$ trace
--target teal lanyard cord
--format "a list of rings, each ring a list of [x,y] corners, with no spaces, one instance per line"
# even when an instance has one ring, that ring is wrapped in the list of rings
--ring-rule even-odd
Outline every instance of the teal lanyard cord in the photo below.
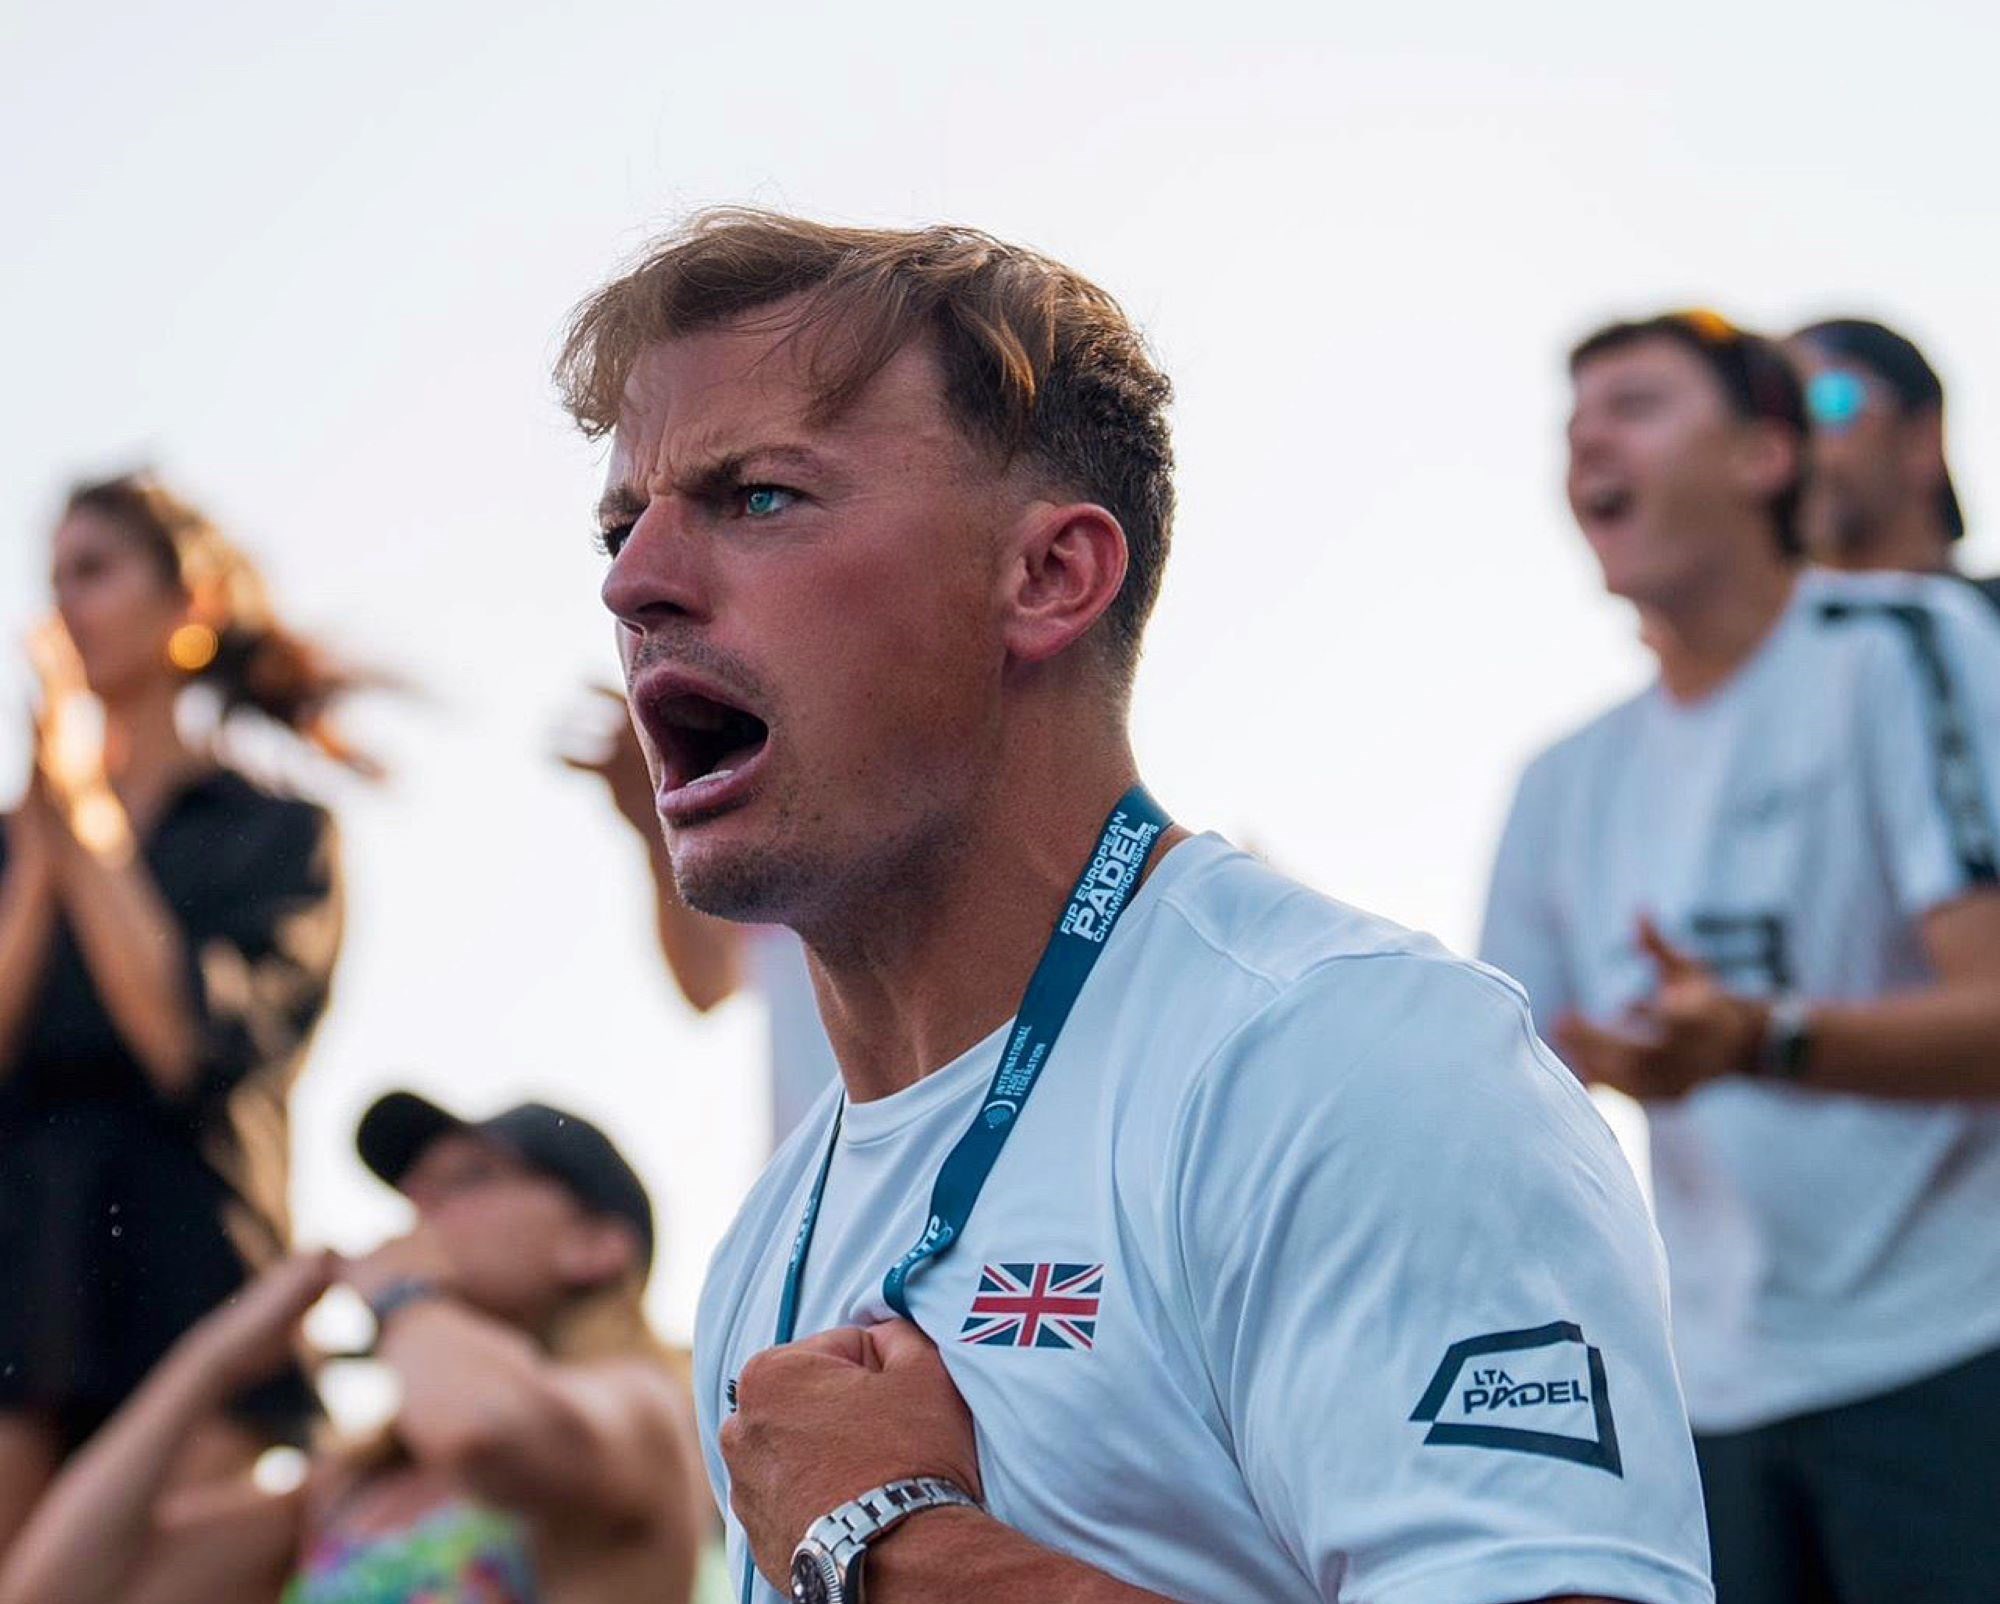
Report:
[[[910,1318],[906,1288],[922,1268],[947,1254],[962,1233],[986,1181],[1020,1118],[1077,1000],[1170,820],[1142,785],[1131,788],[1114,809],[1031,978],[980,1112],[943,1162],[934,1184],[927,1223],[918,1241],[886,1272],[883,1298],[900,1317]],[[844,1094],[837,1103],[827,1146],[795,1237],[783,1284],[774,1346],[795,1339],[804,1272],[845,1113]],[[754,1564],[746,1557],[742,1601],[750,1604],[755,1580]]]

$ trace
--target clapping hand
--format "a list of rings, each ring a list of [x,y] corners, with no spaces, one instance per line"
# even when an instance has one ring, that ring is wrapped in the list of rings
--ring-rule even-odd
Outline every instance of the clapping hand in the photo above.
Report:
[[[1766,1028],[1767,1010],[1761,1003],[1729,993],[1712,970],[1666,940],[1651,919],[1641,919],[1636,940],[1654,964],[1658,979],[1652,995],[1630,1009],[1620,1029],[1606,1029],[1572,1014],[1557,1024],[1555,1044],[1583,1080],[1607,1085],[1641,1100],[1675,1100],[1714,1078],[1753,1071]]]

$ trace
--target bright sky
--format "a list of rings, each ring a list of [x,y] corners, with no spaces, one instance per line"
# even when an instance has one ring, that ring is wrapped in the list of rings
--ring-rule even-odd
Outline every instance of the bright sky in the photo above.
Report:
[[[955,219],[1043,247],[1097,278],[1144,324],[1175,381],[1183,515],[1137,699],[1139,748],[1153,786],[1183,820],[1247,837],[1312,883],[1468,946],[1513,773],[1535,747],[1644,677],[1623,609],[1603,599],[1558,497],[1563,350],[1603,315],[1695,303],[1780,326],[1835,311],[1872,310],[1916,335],[1946,374],[1971,567],[2000,568],[2000,466],[1976,445],[2000,432],[1999,210],[1990,204],[1992,6],[1818,4],[1271,6],[1189,8],[1079,0],[970,10],[911,4],[691,6],[584,0],[559,7],[444,0],[311,8],[213,0],[102,7],[0,6],[0,302],[7,320],[0,436],[0,631],[15,639],[45,602],[46,532],[62,486],[77,474],[150,460],[218,512],[259,556],[299,622],[421,684],[427,698],[362,720],[397,766],[390,788],[340,788],[351,884],[350,942],[336,1002],[297,1100],[298,1210],[305,1235],[361,1248],[400,1217],[351,1157],[351,1124],[379,1088],[413,1083],[474,1112],[545,1094],[612,1124],[657,1187],[669,1221],[659,1315],[685,1333],[704,1261],[759,1157],[761,1020],[747,1001],[700,1021],[672,994],[650,947],[641,857],[592,784],[553,765],[550,735],[576,686],[614,670],[589,527],[600,462],[556,410],[546,368],[566,308],[644,238],[696,204],[746,200],[868,223]],[[0,731],[1,796],[25,761],[14,729]]]

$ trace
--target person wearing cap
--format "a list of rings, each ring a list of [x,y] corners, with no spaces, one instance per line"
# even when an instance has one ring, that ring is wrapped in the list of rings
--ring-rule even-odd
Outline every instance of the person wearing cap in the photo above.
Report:
[[[1907,1599],[1957,1604],[1994,1599],[2000,1561],[1991,1490],[2000,1478],[2000,882],[2000,632],[1970,589],[1938,576],[1836,573],[1802,566],[1797,521],[1806,424],[1798,379],[1776,346],[1705,312],[1612,324],[1573,351],[1568,500],[1610,593],[1633,604],[1657,680],[1535,759],[1521,780],[1493,873],[1480,955],[1525,982],[1538,1024],[1582,1078],[1641,1098],[1648,1116],[1656,1210],[1670,1265],[1675,1343],[1702,1472],[1720,1604]]]
[[[50,1490],[0,1574],[0,1604],[211,1604],[216,1598],[283,1599],[284,1604],[411,1604],[446,1599],[487,1604],[688,1604],[709,1523],[684,1376],[648,1329],[640,1304],[654,1248],[653,1210],[638,1176],[604,1133],[582,1118],[535,1102],[468,1122],[407,1091],[383,1096],[362,1119],[357,1144],[365,1164],[415,1205],[415,1228],[358,1260],[312,1253],[285,1260],[192,1330]],[[176,1494],[168,1479],[182,1443],[230,1396],[295,1353],[302,1317],[336,1281],[358,1292],[376,1316],[374,1355],[400,1383],[396,1414],[376,1440],[321,1449],[297,1490],[272,1494],[248,1482]]]
[[[1811,430],[1811,469],[1801,510],[1801,531],[1812,560],[1836,569],[1955,573],[1954,547],[1965,537],[1965,518],[1947,465],[1943,383],[1923,352],[1907,337],[1873,320],[1842,316],[1807,325],[1788,340],[1788,351],[1801,373]],[[1970,582],[2000,608],[2000,575]]]

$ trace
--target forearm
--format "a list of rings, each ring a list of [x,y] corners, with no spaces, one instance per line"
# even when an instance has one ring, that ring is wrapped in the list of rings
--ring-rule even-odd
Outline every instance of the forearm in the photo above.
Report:
[[[940,1509],[918,1514],[871,1549],[866,1565],[866,1591],[871,1604],[934,1604],[943,1599],[974,1598],[985,1604],[1167,1604],[1167,1596],[1132,1586],[1038,1544],[981,1512],[968,1509]]]
[[[71,1462],[41,1502],[0,1568],[0,1604],[42,1604],[58,1598],[66,1604],[109,1604],[120,1597],[146,1550],[158,1507],[182,1447],[193,1429],[220,1408],[223,1398],[218,1381],[197,1351],[183,1342],[160,1364],[145,1384]]]
[[[0,1079],[4,1079],[11,1067],[40,987],[55,921],[54,891],[46,876],[15,865],[0,881]]]
[[[666,850],[656,830],[644,834],[654,895],[655,927],[661,950],[683,996],[698,1012],[707,1013],[740,989],[743,932],[739,926],[692,909],[680,897]]]
[[[179,1096],[190,1090],[196,1071],[197,1022],[187,988],[187,949],[184,934],[140,859],[113,860],[72,839],[62,846],[59,879],[62,901],[97,989],[119,1033],[162,1095]]]
[[[513,1505],[535,1500],[576,1472],[586,1433],[551,1374],[550,1362],[522,1335],[462,1305],[439,1298],[410,1306],[392,1318],[378,1345],[378,1355],[402,1383],[402,1403],[396,1419],[396,1432],[417,1461],[466,1477],[482,1493]]]
[[[1811,1046],[1802,1080],[1813,1088],[1880,1097],[1936,1100],[2000,1098],[2000,987],[1963,983],[1860,1003],[1817,1004],[1808,1015]]]

